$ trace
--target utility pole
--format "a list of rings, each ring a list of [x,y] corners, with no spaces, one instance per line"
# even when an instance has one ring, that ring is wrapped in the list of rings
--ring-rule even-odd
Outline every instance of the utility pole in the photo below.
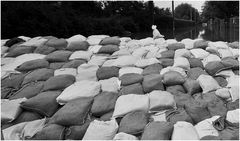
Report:
[[[174,0],[172,0],[172,9],[173,23],[173,39],[175,36],[175,25],[174,16],[175,18],[174,11]]]

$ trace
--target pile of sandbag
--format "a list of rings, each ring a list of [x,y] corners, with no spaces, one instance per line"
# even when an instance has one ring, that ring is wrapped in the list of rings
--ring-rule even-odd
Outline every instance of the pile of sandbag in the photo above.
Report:
[[[37,37],[32,38],[21,36],[7,40],[2,40],[1,45],[1,125],[2,139],[11,140],[126,140],[217,140],[239,140],[239,134],[239,46],[238,42],[229,43],[220,41],[214,42],[201,39],[184,39],[180,42],[174,39],[166,39],[162,38],[154,39],[149,37],[141,40],[137,40],[126,37],[111,37],[107,35],[94,35],[86,37],[79,34],[66,39],[51,36]]]

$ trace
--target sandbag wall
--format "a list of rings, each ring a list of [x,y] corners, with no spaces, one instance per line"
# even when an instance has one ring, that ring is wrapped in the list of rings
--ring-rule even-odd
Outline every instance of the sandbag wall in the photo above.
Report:
[[[50,36],[30,38],[22,36],[8,40],[2,40],[1,53],[1,128],[3,139],[60,140],[66,139],[77,140],[87,139],[94,140],[198,140],[222,139],[227,140],[239,140],[239,51],[239,42],[228,43],[220,41],[216,42],[207,41],[200,39],[193,40],[185,39],[179,42],[174,39],[166,40],[162,38],[155,39],[151,38],[136,40],[126,37],[121,38],[104,35],[94,35],[87,37],[76,35],[66,39],[62,39]]]

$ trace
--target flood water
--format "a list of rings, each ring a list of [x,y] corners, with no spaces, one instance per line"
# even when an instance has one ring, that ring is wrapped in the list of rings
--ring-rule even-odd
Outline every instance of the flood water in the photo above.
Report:
[[[200,26],[197,26],[186,28],[175,29],[175,33],[170,29],[159,29],[160,33],[165,36],[165,39],[177,39],[175,40],[180,41],[183,39],[188,38],[192,39],[201,38],[206,40],[215,41],[223,41],[228,42],[239,41],[239,28],[238,26],[229,28],[228,26],[228,28],[210,27],[203,27],[202,25],[198,25]],[[148,37],[152,37],[152,32],[146,32],[144,33],[139,33],[133,34],[132,38],[139,39],[145,38]]]

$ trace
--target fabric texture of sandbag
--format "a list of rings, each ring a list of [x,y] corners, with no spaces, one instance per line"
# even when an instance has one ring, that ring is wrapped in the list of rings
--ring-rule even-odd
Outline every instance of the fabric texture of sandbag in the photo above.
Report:
[[[165,115],[166,110],[163,111],[155,113],[151,113],[150,116],[150,122],[155,121],[166,121],[164,122],[168,121],[166,119],[166,113]]]
[[[45,41],[49,40],[42,37],[38,37],[40,36],[32,38],[27,41],[22,43],[21,45],[28,46],[33,46],[37,47],[41,46],[47,42]]]
[[[160,63],[158,62],[160,61],[155,58],[151,58],[147,59],[139,59],[135,64],[135,66],[140,68],[144,68],[150,65],[157,63]]]
[[[68,61],[70,56],[72,53],[73,52],[69,51],[59,50],[60,51],[55,51],[49,54],[45,57],[46,60],[50,62],[64,62]]]
[[[66,49],[71,51],[82,50],[87,50],[89,46],[89,43],[86,41],[82,41],[80,42],[72,42],[68,43],[67,48]]]
[[[106,54],[95,54],[97,55],[93,55],[89,61],[88,64],[102,66],[107,59],[108,59],[108,55]]]
[[[142,75],[155,74],[159,74],[161,70],[163,67],[161,64],[157,63],[150,65],[145,68],[144,69],[142,73]]]
[[[98,44],[103,45],[109,45],[110,44],[115,45],[119,45],[121,41],[119,38],[120,37],[105,37],[107,38],[103,38],[101,42]]]
[[[19,46],[11,50],[9,50],[9,51],[5,57],[16,57],[20,55],[22,55],[28,53],[32,53],[35,49],[35,47],[29,46]]]
[[[190,68],[190,64],[188,60],[189,59],[187,59],[183,57],[176,57],[178,58],[174,58],[174,65],[172,66],[176,67],[180,67],[186,70],[189,70]]]
[[[143,70],[143,69],[135,67],[122,67],[124,68],[120,68],[119,71],[119,77],[123,76],[122,75],[131,73],[142,74]]]
[[[125,86],[122,87],[119,93],[120,93],[120,95],[135,94],[141,94],[139,95],[144,94],[143,88],[141,84],[142,83],[136,83],[134,84],[133,84]]]
[[[49,64],[48,61],[47,61],[44,59],[38,59],[34,60],[28,61],[22,64],[15,69],[15,70],[20,71],[28,71],[37,69],[42,68],[48,68]]]
[[[159,58],[174,58],[175,51],[173,50],[167,50],[162,52],[156,57]]]
[[[97,72],[96,73],[98,80],[108,79],[112,77],[118,77],[119,73],[119,68],[113,66],[111,67],[102,67],[98,68]]]
[[[175,124],[179,121],[183,121],[191,123],[193,123],[192,119],[191,118],[184,109],[185,108],[180,108],[176,109],[171,109],[167,111],[166,111],[165,115],[166,113],[166,119],[167,121],[172,123]]]
[[[225,78],[232,77],[230,76],[235,76],[234,72],[230,69],[226,70],[223,70],[215,74],[215,76],[221,76]]]
[[[89,80],[93,81],[97,81],[97,77],[96,73],[99,68],[97,65],[83,64],[79,66],[77,72],[78,73],[76,77],[76,81]]]
[[[45,45],[37,47],[34,51],[34,53],[37,53],[47,55],[55,51],[56,49],[53,47],[48,46]]]
[[[145,58],[145,57],[149,51],[147,49],[143,48],[137,48],[139,49],[135,49],[132,54],[133,56],[139,59]]]
[[[194,42],[196,41],[189,38],[185,38],[187,39],[182,39],[181,42],[182,43],[184,44],[186,49],[192,49],[194,46]]]
[[[228,110],[229,111],[237,109],[239,109],[239,99],[233,102],[228,102],[226,105],[226,106]]]
[[[54,70],[62,68],[62,66],[66,63],[64,62],[53,62],[55,63],[50,63],[49,68]]]
[[[117,93],[109,92],[103,92],[99,94],[95,97],[94,96],[94,101],[92,106],[91,111],[94,116],[101,116],[113,110],[114,110],[115,104],[118,97],[118,94]]]
[[[108,54],[112,55],[114,52],[119,51],[119,49],[118,45],[103,45],[98,51],[98,53]]]
[[[31,140],[63,140],[64,138],[64,133],[65,127],[57,124],[46,124],[42,130],[35,134],[36,135],[32,137]]]
[[[173,133],[171,139],[172,140],[199,140],[199,137],[197,132],[193,125],[191,123],[182,121],[179,121],[175,124],[174,125]]]
[[[123,75],[119,78],[121,82],[121,85],[124,86],[130,85],[136,83],[141,83],[143,80],[143,76],[139,74],[135,73],[127,73],[129,74],[125,74]]]
[[[199,76],[197,80],[199,83],[203,91],[203,93],[205,93],[216,90],[221,88],[218,84],[216,80],[211,76],[209,75],[205,75],[203,74]]]
[[[131,55],[130,51],[126,49],[121,49],[117,51],[112,54],[111,57],[117,58],[121,56],[124,56]]]
[[[133,65],[137,62],[137,58],[131,55],[127,56],[122,56],[118,58],[113,62],[112,66],[122,67],[133,66],[135,66]]]
[[[81,65],[87,62],[84,60],[73,60],[69,62],[64,64],[62,67],[63,68],[77,68]]]
[[[218,56],[213,54],[209,54],[207,57],[202,60],[204,66],[210,62],[219,61],[221,61],[220,57],[218,57]]]
[[[127,95],[123,95],[118,98],[116,102],[114,110],[113,117],[122,117],[127,114],[134,111],[140,110],[144,111],[148,111],[149,103],[149,99],[147,95],[139,95],[133,94],[129,94]]]
[[[143,82],[142,83],[145,94],[146,93],[150,92],[154,90],[164,90],[164,86],[163,85],[161,76],[158,74],[152,74],[144,76]]]
[[[80,59],[88,61],[90,60],[92,55],[93,55],[93,52],[89,51],[76,51],[74,52],[73,52],[69,58],[69,60]]]
[[[185,78],[178,72],[174,71],[168,71],[170,72],[166,72],[163,76],[163,82],[164,84],[169,86],[174,85],[180,85],[184,83],[185,82]]]
[[[81,42],[86,40],[86,37],[82,35],[78,34],[76,35],[75,35],[67,39],[66,39],[68,43],[75,42]]]
[[[226,79],[224,77],[220,76],[215,76],[214,79],[218,82],[219,86],[224,87],[226,87],[228,83]]]
[[[239,109],[235,109],[237,110],[228,111],[226,116],[226,120],[232,123],[239,123]]]
[[[191,49],[190,51],[193,55],[195,58],[203,59],[207,57],[209,54],[210,53],[202,49],[198,48],[199,49]]]
[[[84,97],[93,97],[99,94],[101,86],[102,85],[98,82],[93,81],[89,81],[85,80],[86,81],[79,81],[74,83],[65,89],[64,90],[56,99],[58,103],[62,105],[72,100]]]
[[[230,101],[231,100],[231,96],[228,88],[222,88],[217,90],[216,90],[215,94],[221,98],[227,101]]]
[[[115,119],[113,119],[109,121],[101,121],[95,120],[91,122],[83,138],[83,140],[112,140],[116,134],[118,129],[118,125]]]
[[[213,76],[214,75],[220,71],[222,70],[231,68],[231,66],[227,65],[229,66],[225,65],[219,61],[214,61],[207,63],[205,66],[205,71],[209,74]]]
[[[191,68],[199,67],[203,69],[204,68],[203,64],[201,60],[197,58],[189,58],[188,60],[190,65],[190,69]]]
[[[203,75],[207,75],[209,74],[202,69],[203,68],[197,67],[196,68],[192,68],[187,72],[187,76],[192,79],[197,80],[200,75],[205,74]]]
[[[182,49],[185,48],[185,45],[182,43],[177,42],[179,43],[174,43],[168,44],[167,48],[170,50],[174,50],[174,51],[178,49]]]
[[[202,91],[202,90],[198,81],[196,80],[190,79],[186,79],[185,83],[183,85],[185,89],[189,95],[193,95],[194,94]]]
[[[100,117],[100,120],[104,121],[108,121],[111,120],[113,114],[113,110],[105,114]]]
[[[53,47],[60,50],[61,49],[65,49],[66,48],[68,43],[67,42],[65,39],[59,39],[55,38],[57,39],[51,38],[53,39],[49,39],[45,44],[45,45]]]
[[[22,86],[21,85],[23,82],[26,76],[27,75],[25,75],[21,73],[20,74],[18,73],[13,73],[11,74],[7,77],[3,79],[1,79],[1,87],[7,88],[11,88],[18,89]]]
[[[173,66],[174,62],[174,59],[165,58],[161,58],[160,60],[159,58],[160,63],[164,68],[169,66]]]
[[[36,82],[30,83],[26,85],[25,85],[11,96],[9,99],[11,100],[13,99],[24,98],[24,97],[28,99],[35,96],[40,93],[40,92],[42,89],[44,85],[44,82],[43,81],[40,81]]]
[[[50,119],[49,124],[58,124],[64,126],[66,126],[81,125],[85,123],[86,119],[91,107],[93,100],[93,98],[89,98],[83,97],[85,98],[80,98],[70,101],[67,103],[53,115]]]
[[[214,117],[206,119],[200,122],[196,125],[195,124],[195,128],[199,136],[199,138],[201,138],[205,136],[211,135],[212,136],[217,136],[219,135],[217,130],[214,128],[212,124],[214,120],[215,121],[218,117],[219,119],[219,116],[214,116]]]
[[[14,120],[19,116],[22,111],[22,109],[20,107],[20,103],[27,100],[26,98],[18,98],[20,99],[10,100],[3,102],[1,100],[1,121],[2,125],[4,123],[10,122]]]
[[[167,91],[174,95],[179,93],[179,92],[183,93],[187,93],[186,92],[183,86],[181,85],[174,85],[172,86],[168,86],[166,87],[166,91]]]
[[[62,90],[66,88],[75,82],[75,77],[72,75],[57,75],[59,76],[55,76],[50,78],[46,81],[44,82],[44,86],[42,91],[57,90]]]
[[[22,84],[23,85],[31,82],[38,81],[45,81],[49,79],[50,77],[54,76],[54,71],[52,69],[42,68],[43,69],[38,69],[33,71],[25,76],[23,81]]]
[[[108,79],[102,80],[99,81],[99,82],[101,85],[101,90],[104,91],[114,92],[118,92],[118,91],[120,88],[119,83],[119,79],[117,77],[113,77]]]
[[[174,98],[174,96],[170,93],[166,91],[159,91],[156,90],[152,91],[152,92],[148,94],[149,98],[149,111],[152,112],[156,112],[168,109],[172,109],[176,108],[176,104]]]
[[[21,103],[21,108],[23,108],[23,109],[39,113],[40,114],[43,116],[50,117],[58,110],[59,106],[57,102],[56,103],[56,98],[60,95],[61,91],[49,91],[47,92],[43,92]]]
[[[232,54],[231,50],[227,49],[218,49],[218,53],[219,53],[221,58],[229,57],[233,57],[233,52]]]
[[[116,134],[113,140],[138,140],[138,138],[132,135],[124,133],[125,132],[120,132]]]
[[[13,37],[15,38],[12,38],[6,41],[4,45],[8,47],[10,47],[15,44],[22,42],[24,42],[26,41],[22,39],[17,37]]]
[[[171,123],[167,122],[155,121],[157,122],[152,122],[148,124],[145,128],[141,138],[141,140],[170,140],[172,135],[173,129],[173,125]]]
[[[174,54],[174,58],[182,57],[187,58],[192,58],[192,55],[190,51],[186,49],[180,49],[176,50]]]
[[[63,75],[71,75],[76,76],[77,74],[77,70],[74,68],[60,68],[62,69],[58,69],[54,71],[54,76]]]
[[[202,40],[198,40],[194,42],[194,48],[197,48],[206,49],[207,46],[208,48],[208,42],[210,41]]]
[[[143,132],[144,128],[147,124],[149,122],[148,115],[146,112],[147,111],[135,111],[130,113],[129,113],[122,118],[120,124],[119,123],[119,128],[118,132],[122,132],[133,135],[136,135]]]

